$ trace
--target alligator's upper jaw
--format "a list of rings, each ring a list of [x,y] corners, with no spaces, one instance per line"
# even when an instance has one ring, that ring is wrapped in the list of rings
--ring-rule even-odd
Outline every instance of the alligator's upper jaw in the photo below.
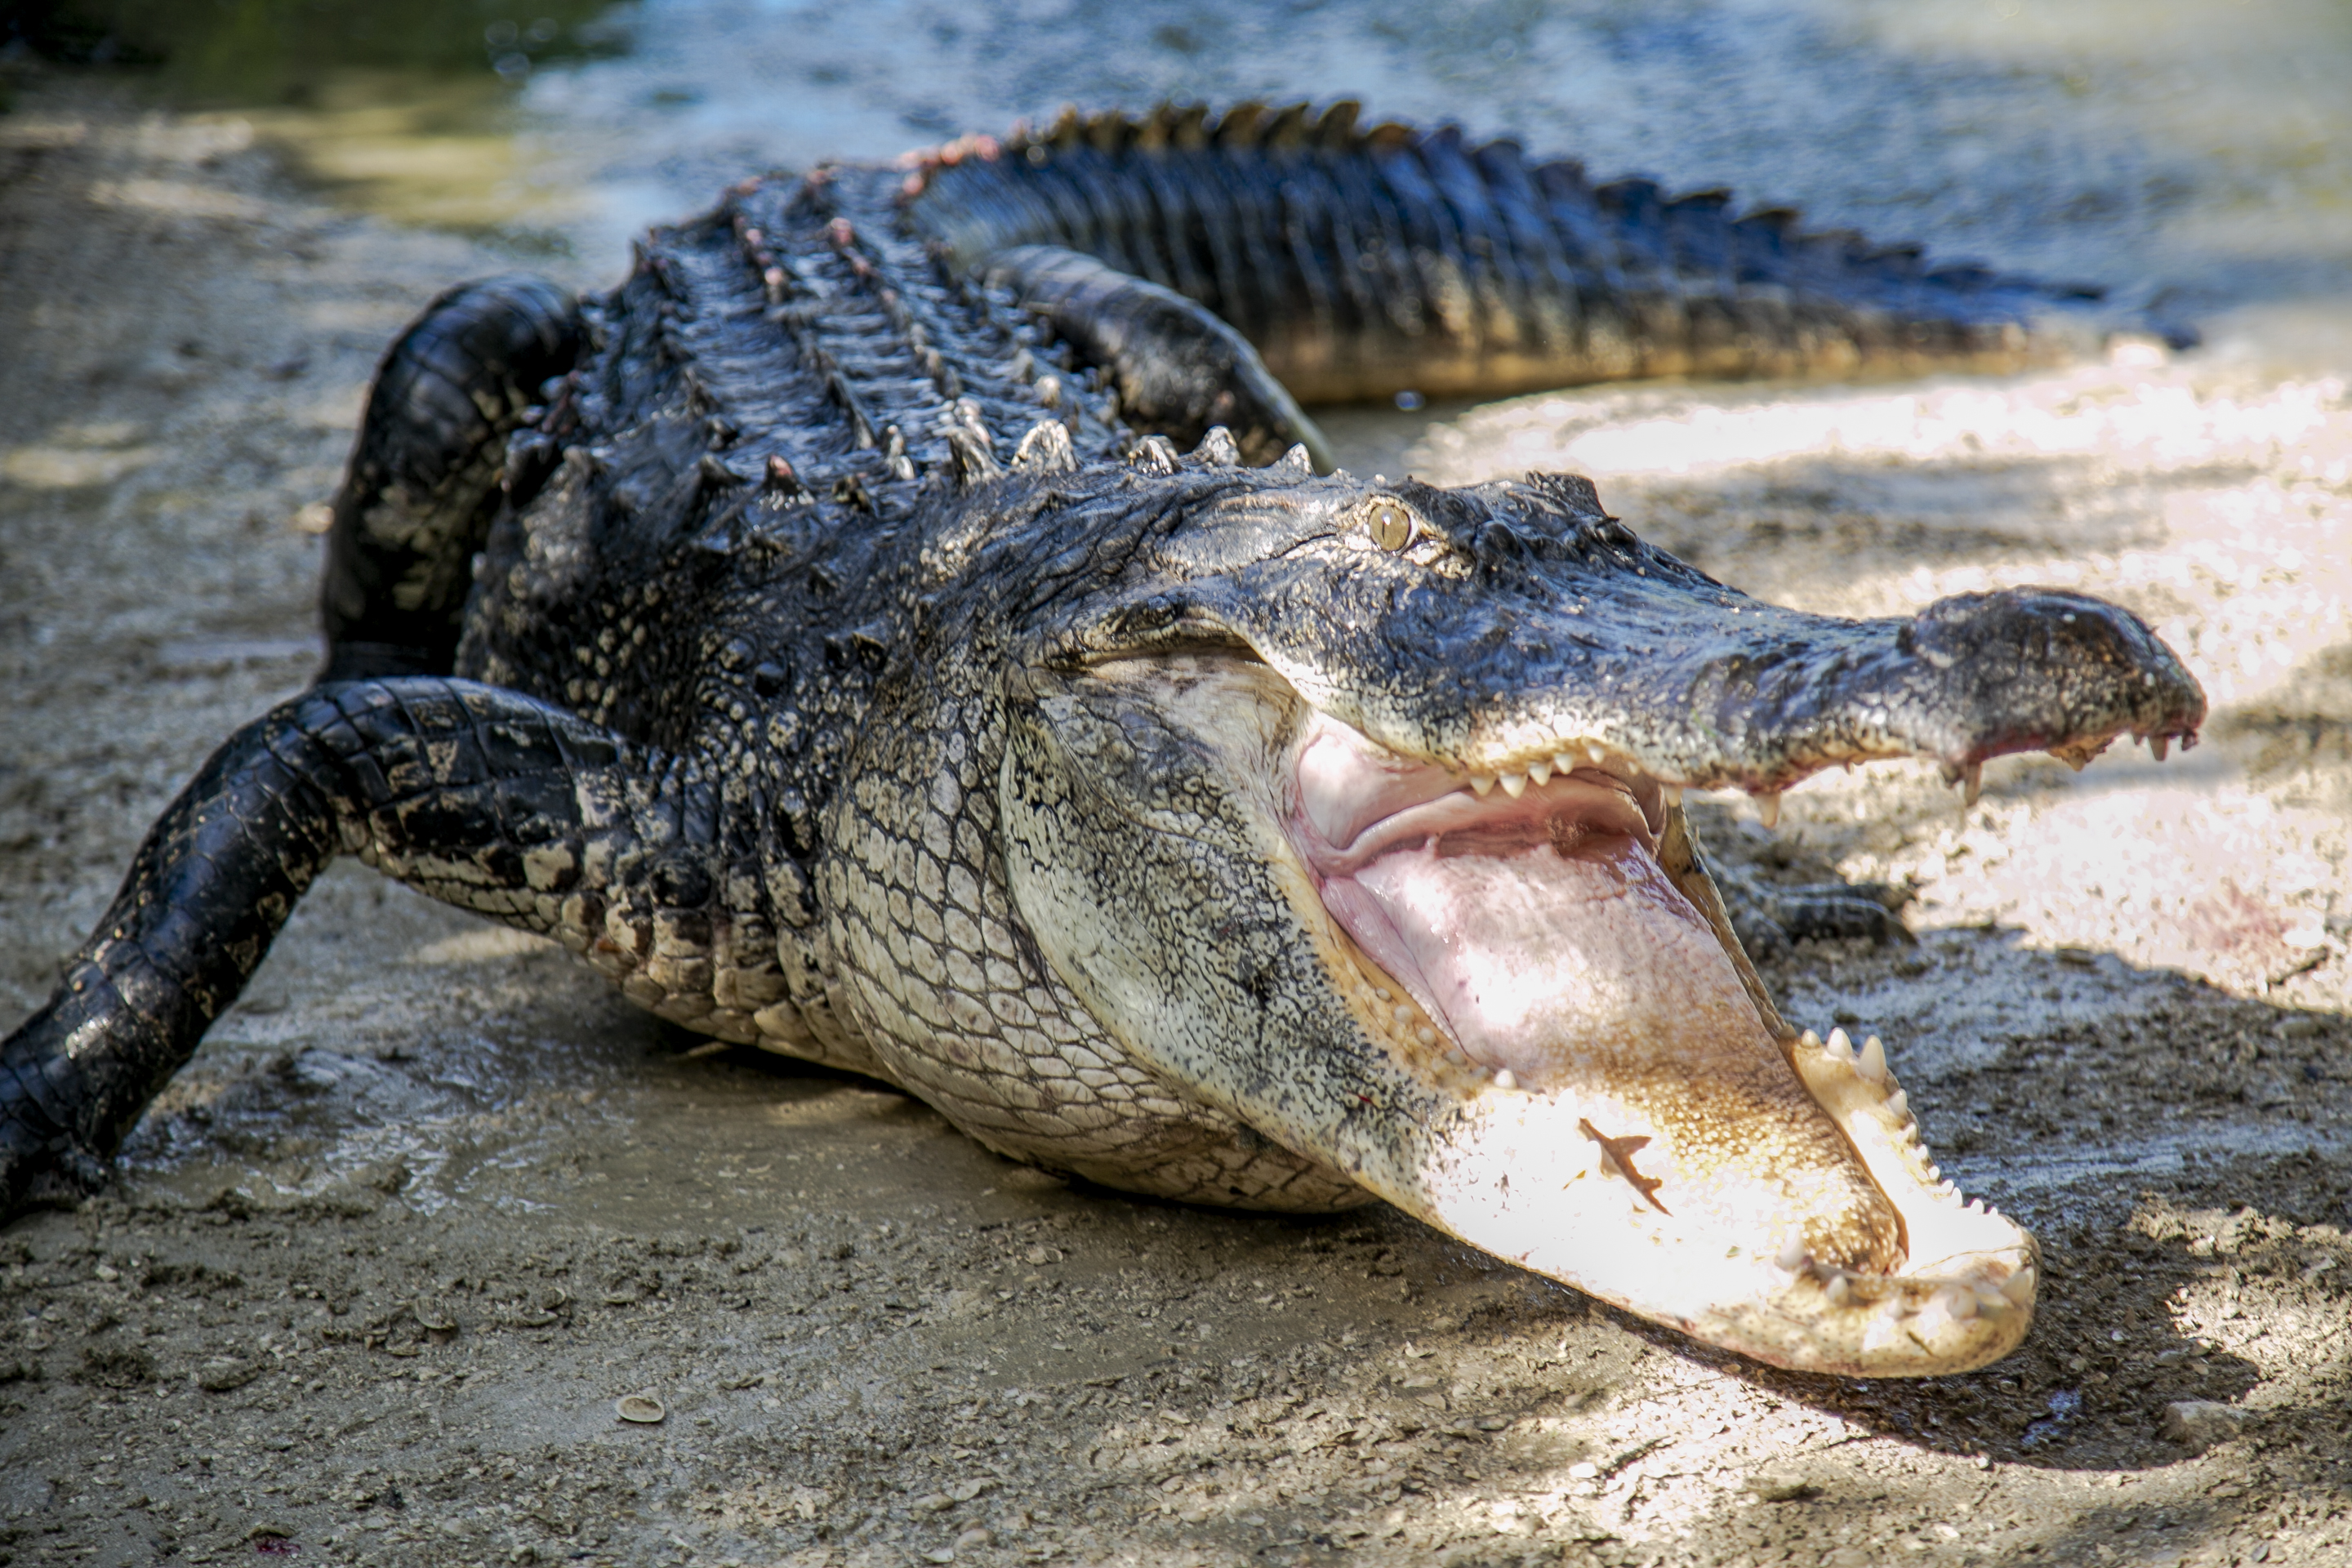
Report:
[[[1777,1038],[1741,978],[1741,959],[1676,884],[1703,872],[1659,858],[1672,812],[1657,784],[1625,767],[1584,766],[1482,799],[1448,769],[1396,756],[1339,722],[1317,714],[1294,753],[1297,793],[1287,834],[1342,940],[1329,959],[1353,1009],[1405,1069],[1427,1080],[1440,1108],[1415,1168],[1367,1174],[1389,1197],[1479,1247],[1763,1362],[1859,1375],[1948,1373],[1983,1363],[2014,1346],[2030,1321],[2034,1280],[2032,1238],[1999,1215],[1966,1205],[1935,1173],[1878,1047]]]

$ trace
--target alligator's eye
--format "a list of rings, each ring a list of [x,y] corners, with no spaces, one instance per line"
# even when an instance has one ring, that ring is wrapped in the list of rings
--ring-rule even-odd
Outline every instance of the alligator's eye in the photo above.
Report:
[[[1402,550],[1412,541],[1413,534],[1413,520],[1412,511],[1401,502],[1383,496],[1373,500],[1364,513],[1365,526],[1371,539],[1384,551],[1394,552]]]

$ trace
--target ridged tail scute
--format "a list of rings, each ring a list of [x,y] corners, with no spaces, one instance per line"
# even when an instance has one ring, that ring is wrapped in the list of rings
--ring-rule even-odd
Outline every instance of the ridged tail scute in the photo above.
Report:
[[[1723,190],[1673,196],[1647,179],[1593,184],[1576,162],[1531,163],[1514,142],[1469,142],[1455,126],[1423,132],[1389,122],[1360,130],[1353,102],[1321,110],[1238,104],[1213,121],[1202,108],[1167,105],[1140,119],[1067,112],[1048,130],[965,140],[913,160],[903,196],[911,221],[967,271],[1015,246],[1065,247],[1205,306],[1255,343],[1271,372],[1304,403],[1421,394],[1495,395],[1540,387],[1666,375],[1727,377],[1912,374],[1951,368],[2001,370],[2079,355],[2115,332],[2157,333],[2183,347],[2195,334],[2102,304],[2096,290],[2047,285],[1972,266],[1930,267],[1916,246],[1877,247],[1847,231],[1807,232],[1781,207],[1738,213]]]

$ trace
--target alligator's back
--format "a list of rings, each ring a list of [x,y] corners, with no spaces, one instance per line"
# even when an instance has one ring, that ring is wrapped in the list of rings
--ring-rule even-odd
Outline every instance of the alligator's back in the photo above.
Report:
[[[1785,208],[1735,213],[1719,189],[1671,197],[1642,178],[1593,184],[1575,162],[1531,163],[1507,140],[1473,146],[1453,127],[1425,132],[1389,123],[1360,131],[1351,102],[1321,111],[1241,105],[1212,122],[1201,108],[1165,107],[1145,117],[1066,115],[1046,132],[955,142],[919,163],[908,182],[909,218],[966,268],[1020,244],[1066,246],[1201,302],[1248,336],[1278,378],[1306,403],[1385,396],[1399,391],[1486,395],[1635,377],[1916,374],[1939,368],[2000,370],[2078,355],[2120,327],[2193,342],[2193,335],[2102,305],[2096,289],[2056,288],[1970,266],[1928,268],[1916,246],[1874,247],[1850,231],[1804,232]]]
[[[646,235],[631,278],[611,294],[583,300],[583,354],[546,412],[509,458],[509,510],[489,537],[457,671],[563,705],[634,739],[682,747],[731,728],[725,713],[750,701],[799,716],[772,761],[824,773],[846,738],[874,671],[867,653],[898,637],[896,592],[933,492],[993,472],[1041,421],[1056,422],[1075,458],[1109,459],[1120,446],[1083,375],[1070,374],[1020,314],[898,232],[887,171],[845,168],[740,184],[709,214]]]
[[[2091,297],[1967,267],[1927,270],[1916,247],[1872,248],[1852,233],[1805,234],[1784,209],[1734,216],[1722,192],[1665,199],[1645,180],[1592,185],[1574,163],[1528,163],[1510,142],[1469,146],[1455,130],[1358,129],[1354,104],[1324,110],[1162,107],[1144,117],[1067,115],[1045,133],[964,140],[911,158],[905,172],[851,165],[743,182],[706,216],[648,235],[627,283],[580,304],[586,342],[563,393],[509,464],[509,522],[492,540],[459,671],[562,703],[635,738],[677,745],[739,701],[752,668],[785,669],[792,707],[852,711],[866,677],[845,643],[894,614],[885,580],[904,564],[905,531],[934,489],[992,474],[1042,421],[1060,425],[1074,462],[1117,457],[1136,435],[1163,431],[1190,446],[1213,424],[1231,425],[1254,462],[1315,434],[1293,405],[1254,427],[1230,408],[1206,416],[1159,384],[1172,367],[1214,387],[1253,365],[1206,363],[1229,322],[1303,400],[1515,390],[1636,376],[1812,374],[2003,367],[2081,351],[2122,319]],[[1088,304],[1040,307],[1038,256],[1097,267]],[[1192,301],[1190,320],[1150,321],[1153,294]],[[561,473],[528,470],[563,446],[572,453]],[[668,621],[667,638],[642,636],[644,619]]]

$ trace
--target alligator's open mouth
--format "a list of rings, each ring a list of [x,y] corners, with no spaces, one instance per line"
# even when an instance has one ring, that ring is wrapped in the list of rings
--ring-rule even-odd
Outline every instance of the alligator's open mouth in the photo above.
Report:
[[[2084,596],[2028,587],[1942,600],[1908,617],[1853,622],[1760,605],[1632,540],[1576,482],[1531,477],[1523,485],[1347,500],[1331,542],[1254,567],[1246,590],[1221,579],[1118,611],[1076,674],[1042,668],[1000,791],[1014,897],[1074,988],[1171,1080],[1208,1089],[1259,1133],[1488,1252],[1762,1362],[1858,1375],[1958,1373],[2005,1354],[2025,1333],[2037,1286],[2032,1238],[1940,1180],[1880,1047],[1787,1027],[1738,942],[1681,810],[1681,787],[1737,787],[1767,797],[1832,764],[1925,757],[1972,792],[1986,759],[2042,750],[2080,764],[2118,736],[2187,740],[2204,721],[2204,695],[2163,642],[2126,611]],[[1133,921],[1102,920],[1106,885],[1143,908]],[[1062,804],[1083,788],[1090,834],[1074,832]],[[1336,558],[1352,597],[1321,588]],[[1443,533],[1446,553],[1410,554]]]
[[[1843,1035],[1794,1037],[1773,1013],[1690,848],[1678,793],[1605,749],[1571,742],[1517,774],[1487,779],[1402,756],[1318,712],[1298,732],[1287,837],[1337,930],[1328,958],[1360,1021],[1453,1110],[1411,1192],[1389,1194],[1466,1239],[1652,1317],[1779,1365],[1864,1374],[1959,1371],[2002,1355],[2023,1335],[2034,1297],[2033,1242],[2024,1231],[1939,1180],[1874,1037],[1857,1052]]]

